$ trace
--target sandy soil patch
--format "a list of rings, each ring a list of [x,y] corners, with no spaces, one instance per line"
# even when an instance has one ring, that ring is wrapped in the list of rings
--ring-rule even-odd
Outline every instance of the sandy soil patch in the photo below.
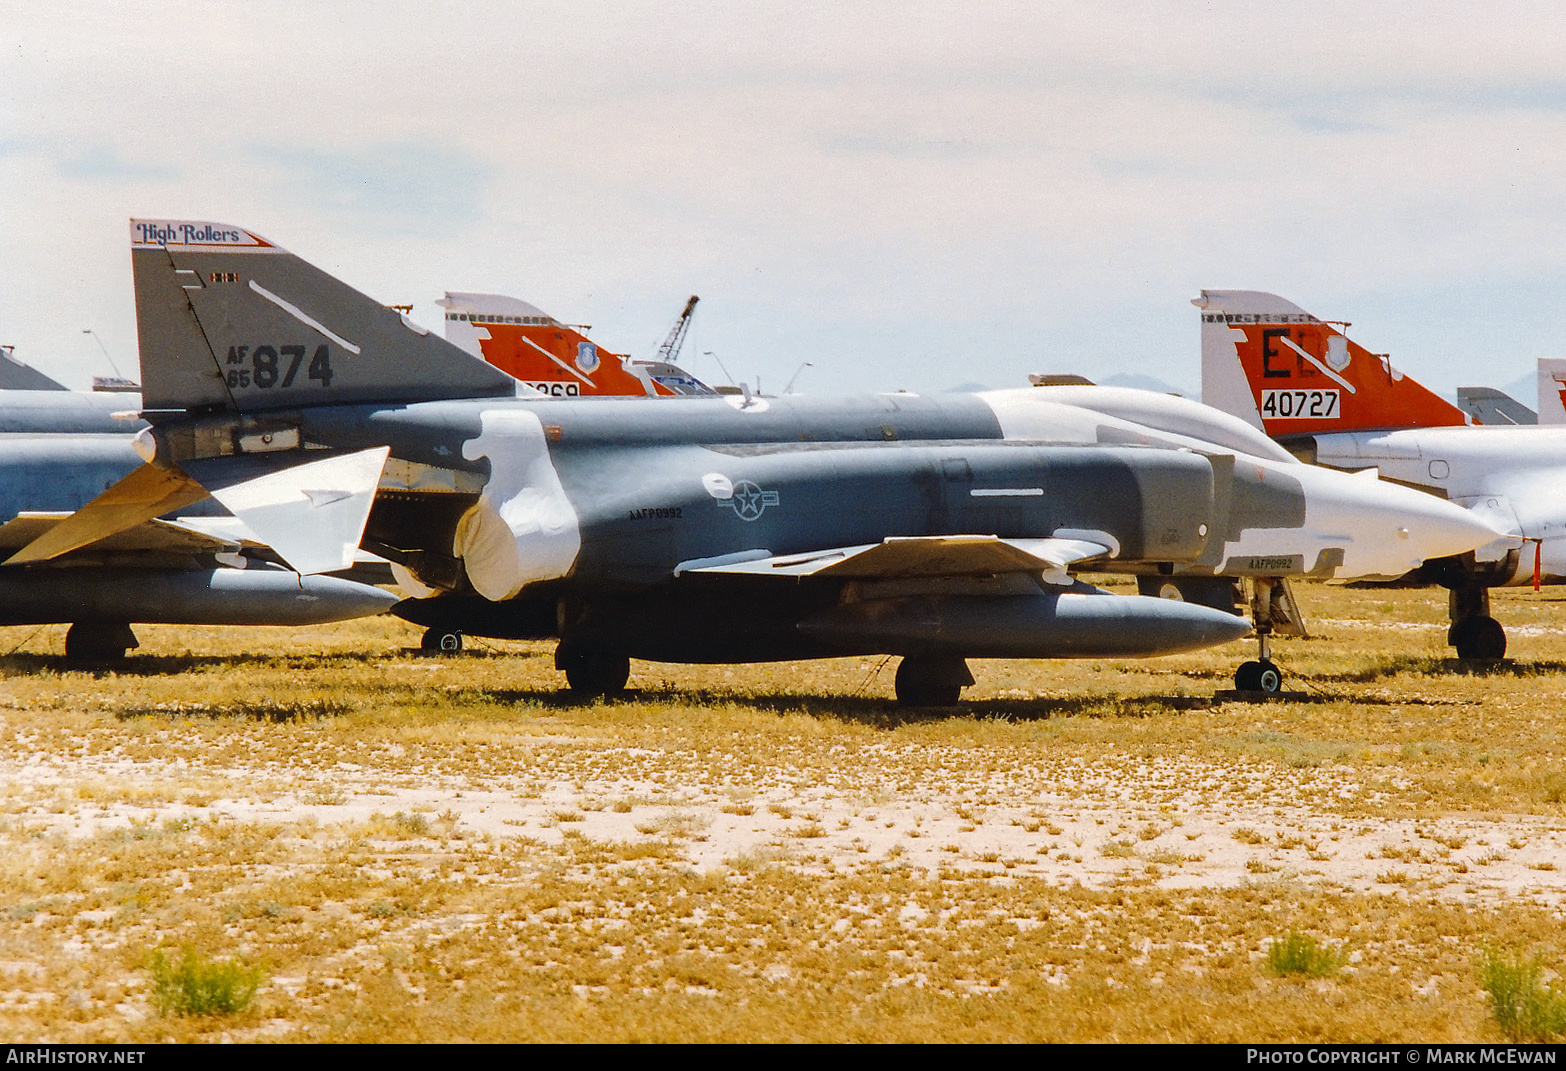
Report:
[[[1515,660],[1490,667],[1461,666],[1444,657],[1438,594],[1310,588],[1301,594],[1318,638],[1279,651],[1301,701],[1260,705],[1213,701],[1245,647],[1147,663],[976,663],[979,682],[958,710],[910,715],[889,706],[890,670],[876,659],[768,667],[634,667],[632,695],[583,707],[562,700],[546,645],[491,645],[472,657],[428,660],[403,653],[411,633],[388,620],[288,636],[241,630],[146,630],[143,655],[119,673],[68,671],[44,631],[2,665],[0,725],[0,1025],[26,1039],[667,1040],[1495,1039],[1476,959],[1498,947],[1566,968],[1560,916],[1566,861],[1566,742],[1559,703],[1566,662],[1557,601],[1507,592]],[[264,966],[267,982],[252,1009],[226,1018],[159,1017],[147,959],[159,947]],[[1268,948],[1293,931],[1343,952],[1332,977],[1302,983],[1268,974]]]

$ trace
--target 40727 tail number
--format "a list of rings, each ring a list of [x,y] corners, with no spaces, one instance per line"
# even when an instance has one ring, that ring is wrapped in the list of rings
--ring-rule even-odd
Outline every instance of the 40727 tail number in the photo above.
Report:
[[[1333,419],[1339,416],[1339,391],[1334,389],[1296,390],[1271,389],[1262,391],[1260,413],[1264,419]]]

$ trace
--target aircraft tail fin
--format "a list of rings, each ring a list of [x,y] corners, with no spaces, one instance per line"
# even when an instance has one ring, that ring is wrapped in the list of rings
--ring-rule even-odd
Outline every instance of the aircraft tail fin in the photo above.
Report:
[[[1483,425],[1517,426],[1538,424],[1537,413],[1502,391],[1492,387],[1476,386],[1457,388],[1457,400],[1459,407],[1467,413],[1473,423]]]
[[[628,395],[665,396],[714,393],[710,389],[672,364],[636,360],[600,348],[584,334],[588,327],[562,323],[528,302],[503,295],[449,292],[437,303],[446,309],[446,339],[540,392],[555,397]]]
[[[52,378],[16,358],[12,348],[8,346],[0,346],[0,390],[31,390],[65,391],[69,389]]]
[[[1373,354],[1348,338],[1341,329],[1349,325],[1324,322],[1291,302],[1270,293],[1236,290],[1205,290],[1193,303],[1201,310],[1203,401],[1249,422],[1275,439],[1326,432],[1457,425],[1468,424],[1467,414],[1393,367],[1386,355]]]
[[[516,394],[516,382],[408,319],[259,236],[236,226],[195,221],[132,220],[130,229],[145,410],[152,411],[245,412],[369,402],[391,403]]]
[[[1538,423],[1555,425],[1566,424],[1566,358],[1539,358],[1537,362],[1537,385]]]

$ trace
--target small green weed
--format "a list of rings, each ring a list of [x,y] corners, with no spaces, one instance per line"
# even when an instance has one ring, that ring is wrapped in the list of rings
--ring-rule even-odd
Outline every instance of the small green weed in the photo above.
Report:
[[[1266,961],[1269,972],[1280,977],[1299,975],[1311,978],[1324,978],[1336,972],[1347,960],[1347,954],[1341,946],[1330,947],[1319,942],[1313,936],[1292,930],[1283,938],[1274,940],[1268,951]]]
[[[393,821],[400,829],[409,834],[417,836],[424,836],[429,832],[430,824],[426,815],[419,813],[406,814],[399,811],[393,817]]]
[[[1488,995],[1492,1016],[1503,1034],[1515,1042],[1543,1042],[1566,1035],[1566,994],[1540,981],[1543,970],[1541,956],[1513,960],[1491,949],[1486,954],[1481,970],[1481,985]]]
[[[231,960],[212,960],[187,947],[173,960],[160,948],[149,957],[148,968],[152,975],[154,1004],[160,1016],[210,1016],[236,1014],[249,1006],[265,976],[261,967],[245,967]]]

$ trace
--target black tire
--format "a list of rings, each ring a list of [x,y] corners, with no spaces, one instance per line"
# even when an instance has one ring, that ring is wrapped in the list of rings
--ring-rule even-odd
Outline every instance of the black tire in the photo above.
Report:
[[[68,661],[79,663],[93,663],[116,662],[124,659],[128,650],[136,648],[139,644],[130,626],[122,623],[78,622],[70,626],[65,637],[65,656]]]
[[[1234,677],[1235,690],[1253,692],[1261,690],[1262,663],[1258,661],[1248,661],[1237,668]]]
[[[896,692],[896,700],[900,706],[915,708],[930,707],[947,707],[956,706],[960,700],[961,686],[922,685],[915,688],[897,687]]]
[[[894,682],[895,695],[899,705],[907,707],[948,707],[957,705],[960,699],[962,688],[973,681],[963,659],[905,657],[899,665]]]
[[[1269,660],[1244,662],[1236,671],[1234,681],[1237,691],[1258,692],[1269,695],[1276,695],[1281,691],[1283,678],[1280,669]]]
[[[565,672],[569,688],[576,695],[584,698],[618,693],[624,691],[629,677],[629,657],[611,652],[562,644],[556,651],[556,666]]]
[[[1485,616],[1465,619],[1452,628],[1452,643],[1460,659],[1494,660],[1504,658],[1507,644],[1504,628],[1493,618]]]
[[[421,641],[421,651],[430,654],[457,654],[463,650],[463,639],[461,633],[455,630],[436,628],[430,628],[424,635]]]

